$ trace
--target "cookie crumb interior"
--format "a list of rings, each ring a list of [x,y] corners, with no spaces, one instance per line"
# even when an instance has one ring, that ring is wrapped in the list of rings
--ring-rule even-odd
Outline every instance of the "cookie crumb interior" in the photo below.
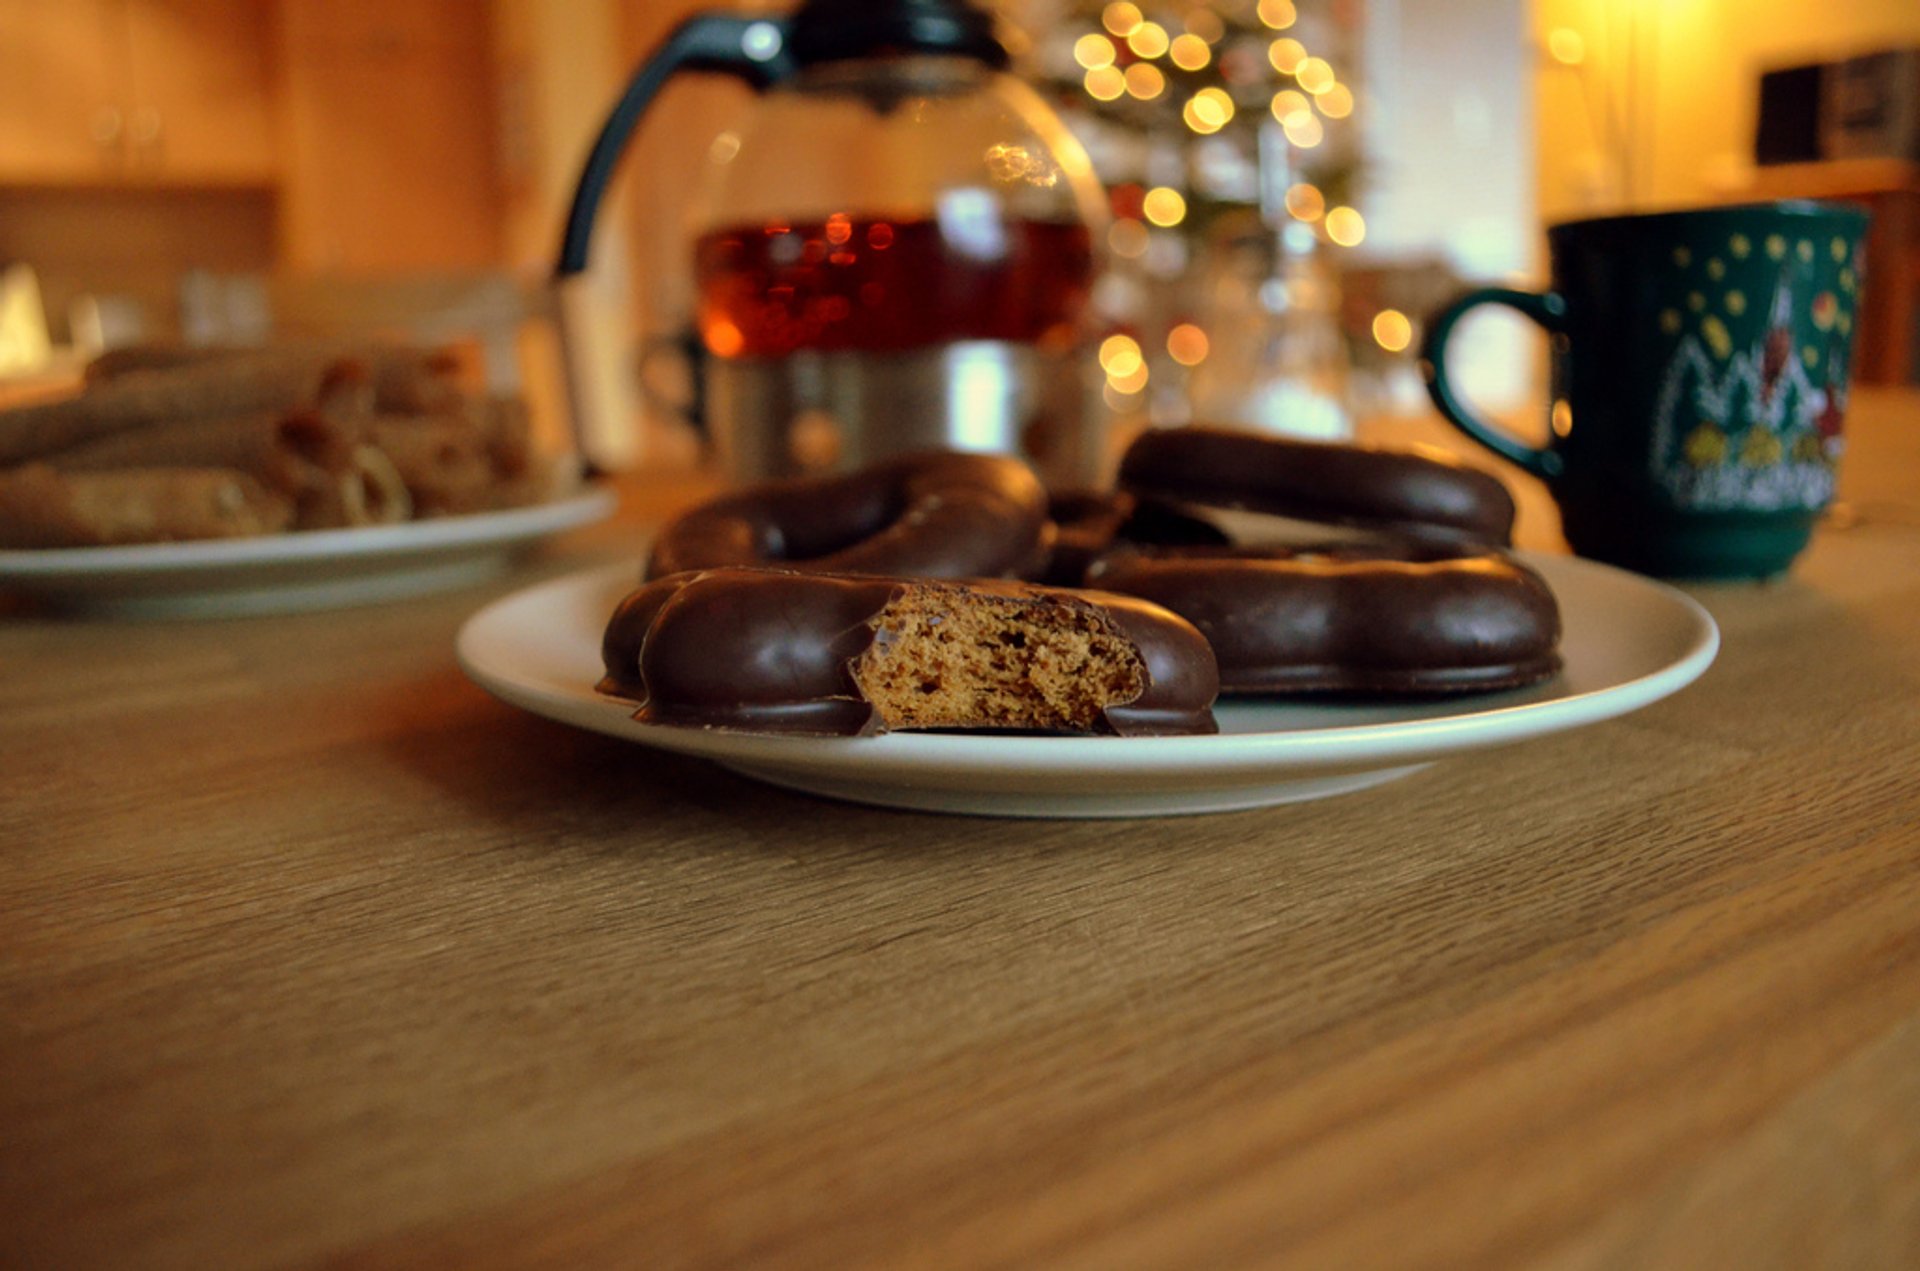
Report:
[[[874,642],[850,667],[855,682],[889,728],[986,728],[1097,731],[1104,708],[1134,702],[1147,686],[1140,653],[1095,610],[1038,597],[964,596],[934,588],[908,588],[874,617]]]

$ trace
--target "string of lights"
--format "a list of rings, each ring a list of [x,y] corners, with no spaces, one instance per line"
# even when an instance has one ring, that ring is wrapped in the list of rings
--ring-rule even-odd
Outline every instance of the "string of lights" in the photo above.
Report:
[[[1218,218],[1266,208],[1270,231],[1274,217],[1336,250],[1364,242],[1366,222],[1351,201],[1357,170],[1356,145],[1334,144],[1338,130],[1351,125],[1358,97],[1338,66],[1344,52],[1337,36],[1357,24],[1358,0],[1330,0],[1305,14],[1292,0],[1174,0],[1156,5],[1117,1],[1074,5],[1047,37],[1056,56],[1039,58],[1043,81],[1061,105],[1103,127],[1149,138],[1158,146],[1177,145],[1187,155],[1173,180],[1164,164],[1141,180],[1108,174],[1113,216],[1106,244],[1113,256],[1166,278],[1196,257],[1194,249]],[[1161,288],[1158,321],[1137,321],[1107,337],[1099,350],[1110,406],[1126,410],[1146,386],[1162,356],[1176,371],[1198,368],[1215,348],[1203,315],[1185,311],[1165,294],[1178,288]],[[1280,145],[1287,182],[1265,199],[1255,178],[1229,190],[1207,181],[1196,151],[1233,144],[1251,172]],[[1176,236],[1183,244],[1161,243],[1160,236]],[[1143,344],[1149,327],[1159,337]]]

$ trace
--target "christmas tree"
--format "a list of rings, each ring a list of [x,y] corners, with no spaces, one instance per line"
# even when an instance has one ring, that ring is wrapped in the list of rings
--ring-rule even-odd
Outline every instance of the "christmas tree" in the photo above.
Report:
[[[1359,170],[1353,59],[1362,15],[1358,1],[1216,0],[1138,4],[1035,0],[1023,13],[1031,29],[1046,33],[1027,50],[1028,73],[1083,140],[1109,192],[1113,218],[1107,236],[1111,266],[1094,303],[1106,331],[1100,350],[1107,405],[1120,414],[1144,414],[1156,423],[1179,423],[1228,382],[1239,393],[1261,380],[1291,399],[1230,405],[1241,416],[1300,414],[1299,379],[1313,365],[1339,359],[1337,273],[1325,258],[1364,240],[1366,224],[1353,204]],[[1339,391],[1322,385],[1307,391],[1316,400]]]

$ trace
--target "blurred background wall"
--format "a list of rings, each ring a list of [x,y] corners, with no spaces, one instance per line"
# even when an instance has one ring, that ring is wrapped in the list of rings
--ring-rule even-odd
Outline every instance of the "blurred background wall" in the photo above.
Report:
[[[583,152],[630,71],[697,0],[0,0],[0,267],[29,265],[53,346],[74,340],[78,322],[96,335],[213,338],[257,329],[262,278],[494,273],[535,280],[550,270],[562,217]],[[1541,226],[1568,217],[1783,192],[1753,160],[1760,73],[1877,49],[1920,49],[1920,2],[1857,0],[1818,6],[1792,0],[1298,0],[1299,32],[1327,42],[1353,92],[1351,119],[1327,128],[1357,155],[1346,197],[1366,229],[1332,258],[1346,293],[1342,340],[1369,391],[1363,409],[1417,405],[1410,360],[1422,309],[1459,281],[1539,279],[1544,266]],[[733,83],[689,79],[669,87],[637,136],[595,242],[604,376],[636,411],[635,351],[644,333],[674,330],[691,309],[685,222],[693,175],[713,137],[738,124],[751,98]],[[1537,337],[1492,317],[1467,333],[1474,388],[1496,409],[1532,410],[1541,362]],[[1097,32],[1101,6],[1070,0],[999,0],[1037,77],[1067,25]],[[1070,59],[1054,91],[1085,106]],[[774,0],[735,0],[732,10],[782,10]],[[1166,0],[1168,21],[1198,5]],[[1389,308],[1403,323],[1369,326]]]
[[[1881,49],[1920,47],[1920,4],[1912,0],[1844,0],[1820,5],[1801,0],[1532,0],[1530,26],[1537,57],[1537,186],[1540,215],[1548,222],[1602,211],[1722,201],[1750,190],[1756,174],[1753,153],[1760,73],[1768,69],[1834,59]],[[1581,60],[1571,64],[1555,60],[1548,43],[1557,29],[1576,33]]]

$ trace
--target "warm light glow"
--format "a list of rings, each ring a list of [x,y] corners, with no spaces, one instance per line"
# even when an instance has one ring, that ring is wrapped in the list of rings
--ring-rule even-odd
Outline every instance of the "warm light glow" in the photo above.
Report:
[[[1109,66],[1088,71],[1084,80],[1085,88],[1089,95],[1100,101],[1114,101],[1126,92],[1125,75],[1115,67]]]
[[[1221,89],[1210,87],[1201,90],[1189,101],[1183,114],[1190,126],[1199,132],[1208,133],[1214,132],[1231,120],[1234,110],[1232,99]]]
[[[1109,249],[1116,255],[1125,259],[1137,259],[1145,254],[1150,242],[1150,232],[1141,221],[1129,217],[1115,220],[1109,228],[1107,238]]]
[[[1102,23],[1107,31],[1118,37],[1126,37],[1142,24],[1143,18],[1141,10],[1133,3],[1120,2],[1107,5],[1102,14]]]
[[[1126,88],[1129,94],[1141,100],[1150,100],[1158,96],[1165,88],[1165,75],[1156,67],[1147,63],[1135,63],[1125,71]]]
[[[1217,13],[1208,8],[1196,7],[1188,12],[1184,19],[1185,30],[1210,44],[1217,43],[1225,34],[1224,23]]]
[[[1292,144],[1305,150],[1319,145],[1324,138],[1324,128],[1320,120],[1310,113],[1292,115],[1283,122],[1283,131]]]
[[[1567,27],[1557,27],[1550,32],[1548,38],[1548,52],[1554,60],[1564,65],[1577,65],[1584,61],[1585,51],[1584,39],[1577,30]]]
[[[738,327],[723,317],[706,323],[703,331],[704,341],[709,352],[720,357],[731,357],[740,353],[744,347],[744,335]]]
[[[1203,109],[1201,99],[1196,97],[1188,101],[1183,108],[1182,116],[1188,127],[1197,134],[1210,135],[1219,131],[1224,122],[1215,108],[1208,106]]]
[[[1169,187],[1156,187],[1146,194],[1143,201],[1143,212],[1147,220],[1158,226],[1169,227],[1180,223],[1185,217],[1187,208],[1185,199],[1179,192]]]
[[[1301,87],[1316,95],[1332,87],[1335,82],[1334,73],[1329,63],[1318,57],[1308,57],[1298,63],[1294,70],[1295,76]]]
[[[1314,185],[1302,182],[1289,187],[1285,196],[1285,205],[1289,213],[1297,219],[1310,222],[1319,219],[1325,212],[1325,201],[1323,193]]]
[[[1140,361],[1133,369],[1124,374],[1109,373],[1109,384],[1119,393],[1132,394],[1140,392],[1146,387],[1149,377],[1149,371],[1145,361]]]
[[[1306,48],[1295,38],[1281,38],[1273,41],[1269,46],[1268,55],[1269,61],[1276,70],[1285,74],[1292,74],[1307,56]]]
[[[1168,354],[1177,362],[1184,366],[1196,366],[1206,358],[1210,350],[1210,343],[1206,334],[1200,327],[1191,323],[1181,323],[1170,330],[1167,337]]]
[[[1295,89],[1283,89],[1274,95],[1270,108],[1275,120],[1285,125],[1291,119],[1298,116],[1311,116],[1312,110],[1309,99],[1305,94]]]
[[[1096,33],[1089,33],[1079,38],[1074,44],[1074,56],[1077,63],[1085,69],[1093,70],[1113,65],[1117,52],[1113,44],[1106,36]]]
[[[1271,29],[1280,30],[1288,28],[1296,21],[1297,13],[1292,0],[1259,0],[1256,11],[1261,22]]]
[[[1174,38],[1170,46],[1170,57],[1174,64],[1183,70],[1196,71],[1205,67],[1211,59],[1211,50],[1206,40],[1197,34],[1187,33]]]
[[[1332,209],[1326,213],[1325,222],[1328,237],[1338,245],[1352,247],[1363,241],[1366,230],[1365,223],[1360,213],[1351,207],[1341,206]]]
[[[1139,344],[1130,335],[1116,334],[1106,338],[1099,347],[1098,358],[1102,369],[1111,377],[1123,377],[1131,374],[1144,363]]]
[[[1405,350],[1412,340],[1412,324],[1406,315],[1397,309],[1388,308],[1381,311],[1374,316],[1371,326],[1374,338],[1381,348],[1389,352],[1397,353]]]
[[[1168,52],[1170,42],[1166,30],[1156,22],[1144,22],[1127,36],[1128,47],[1137,55],[1144,58],[1156,58]]]
[[[1322,114],[1331,119],[1342,119],[1351,115],[1354,105],[1354,99],[1351,91],[1345,84],[1335,83],[1317,96],[1316,103]]]

